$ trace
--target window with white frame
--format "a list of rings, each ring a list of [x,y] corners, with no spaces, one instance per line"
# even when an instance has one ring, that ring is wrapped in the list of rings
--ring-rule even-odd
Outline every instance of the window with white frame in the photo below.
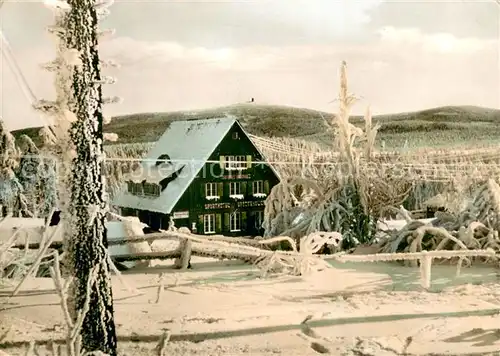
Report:
[[[230,191],[230,196],[239,195],[241,195],[242,194],[241,189],[241,182],[230,182],[230,187],[229,185]]]
[[[204,233],[206,234],[211,233],[215,233],[215,214],[207,214],[205,215],[204,216]]]
[[[253,194],[263,194],[264,192],[264,185],[262,180],[258,180],[260,181],[253,181],[252,184],[253,184],[252,189]]]
[[[264,218],[264,212],[262,211],[256,211],[255,214],[255,227],[258,229],[260,229],[262,226]]]
[[[206,183],[205,186],[205,197],[213,197],[218,196],[217,187],[217,183]]]
[[[237,211],[234,211],[230,216],[230,231],[232,232],[236,232],[241,231],[241,213]]]
[[[237,155],[239,156],[225,156],[225,169],[228,170],[237,170],[246,169],[247,167],[246,156],[242,155]]]

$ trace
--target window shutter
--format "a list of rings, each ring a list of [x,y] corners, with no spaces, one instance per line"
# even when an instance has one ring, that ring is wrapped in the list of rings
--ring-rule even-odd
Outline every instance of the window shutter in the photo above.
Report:
[[[230,231],[230,214],[228,213],[224,213],[224,224],[223,229],[226,231]]]
[[[218,185],[217,186],[218,194],[220,197],[224,196],[223,188],[223,184],[224,183],[220,182],[216,184]]]
[[[202,195],[200,195],[202,199],[205,199],[206,197],[206,183],[201,183],[200,186],[200,194]]]
[[[263,186],[264,184],[264,192],[265,194],[269,194],[270,191],[269,182],[268,180],[265,180]]]
[[[216,233],[221,233],[222,231],[222,218],[221,214],[216,214],[216,229],[215,227]]]
[[[204,215],[202,214],[198,216],[198,224],[197,233],[200,234],[204,234]]]
[[[223,169],[224,169],[225,165],[225,156],[220,156],[220,168]]]
[[[230,192],[230,182],[223,183],[224,185],[224,192],[223,196],[229,196]]]
[[[248,196],[252,196],[253,192],[253,187],[254,183],[255,182],[251,181],[249,183],[248,181],[247,192]]]
[[[243,211],[241,213],[241,230],[243,231],[247,231],[247,212]]]
[[[246,168],[248,169],[252,168],[252,157],[251,155],[247,155],[246,158],[246,164],[247,162]]]
[[[241,194],[246,195],[247,193],[247,182],[245,181],[243,182],[241,182]]]

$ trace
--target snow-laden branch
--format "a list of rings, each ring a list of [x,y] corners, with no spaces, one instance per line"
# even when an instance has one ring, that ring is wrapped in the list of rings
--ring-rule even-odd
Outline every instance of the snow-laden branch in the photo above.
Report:
[[[96,4],[95,2],[94,6],[96,10],[102,9],[106,9],[114,4],[114,0],[104,0],[100,1],[96,1]]]
[[[122,103],[123,99],[121,97],[115,96],[111,96],[113,97],[107,97],[103,98],[103,104],[111,104]]]
[[[120,64],[115,61],[111,59],[104,60],[102,59],[101,58],[100,63],[103,68],[120,68]]]
[[[50,72],[57,72],[62,69],[64,69],[64,65],[79,67],[81,67],[81,61],[80,54],[77,50],[73,49],[69,49],[61,53],[61,56],[57,59],[44,63],[40,65],[41,68]]]
[[[59,111],[59,106],[57,102],[43,99],[42,99],[32,105],[34,109],[43,113],[50,116],[56,115]]]
[[[110,10],[104,7],[103,7],[95,9],[97,10],[97,16],[99,21],[100,21],[110,15]]]
[[[103,29],[98,31],[98,35],[99,39],[101,39],[105,37],[112,36],[116,33],[116,29],[110,28],[106,29]]]
[[[52,60],[54,61],[47,62],[40,65],[41,68],[49,72],[55,72],[59,70],[60,66],[59,62],[56,60]]]
[[[44,0],[43,2],[45,6],[53,10],[58,11],[62,11],[60,10],[66,11],[71,10],[71,6],[65,1],[61,0]]]
[[[56,25],[49,25],[47,28],[48,33],[56,36],[59,38],[65,37],[66,31],[63,27]]]
[[[95,81],[95,84],[101,85],[104,84],[115,84],[116,82],[116,78],[111,76],[104,76],[99,80]],[[120,97],[119,100],[121,100]]]

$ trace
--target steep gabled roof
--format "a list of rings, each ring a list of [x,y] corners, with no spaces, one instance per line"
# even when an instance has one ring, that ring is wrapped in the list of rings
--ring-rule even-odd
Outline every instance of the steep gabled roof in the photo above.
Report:
[[[237,121],[233,116],[223,118],[215,119],[179,121],[172,122],[170,126],[153,147],[142,164],[139,172],[135,171],[131,176],[147,177],[150,171],[154,177],[161,173],[162,165],[157,166],[156,161],[161,155],[168,154],[172,164],[177,170],[184,166],[179,176],[168,184],[158,197],[137,196],[130,193],[125,189],[118,193],[112,203],[118,206],[169,214],[177,202],[192,182],[222,140]],[[172,170],[172,166],[163,168],[166,179]]]

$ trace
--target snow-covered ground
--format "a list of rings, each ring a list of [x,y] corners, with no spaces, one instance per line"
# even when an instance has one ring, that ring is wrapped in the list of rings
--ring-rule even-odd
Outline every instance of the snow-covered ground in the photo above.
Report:
[[[186,272],[171,269],[172,261],[163,261],[155,268],[137,268],[124,273],[126,284],[136,290],[129,291],[114,277],[115,314],[121,355],[152,355],[160,337],[168,329],[172,334],[166,355],[316,355],[323,353],[334,355],[472,355],[498,355],[500,340],[498,329],[500,307],[497,269],[485,265],[462,269],[461,275],[456,278],[454,266],[433,265],[431,292],[421,291],[418,269],[389,263],[350,263],[331,262],[333,268],[305,277],[279,277],[260,279],[255,269],[238,261],[223,262],[192,256],[193,269]],[[41,345],[64,339],[64,320],[51,279],[36,278],[26,282],[18,296],[8,300],[12,287],[0,288],[0,336],[10,329],[0,348],[12,356],[25,354],[24,344],[32,339]],[[165,272],[167,286],[161,301],[156,304],[159,272]],[[110,239],[126,235],[121,224],[110,222],[108,226]],[[401,229],[405,221],[390,221],[381,229]],[[127,252],[114,247],[110,252],[116,254]],[[308,326],[300,325],[305,318],[310,318]]]
[[[0,227],[1,230],[5,230],[16,229],[23,227],[24,228],[37,228],[44,227],[45,223],[44,219],[34,218],[23,218],[13,217],[9,217],[2,220]]]
[[[392,272],[384,273],[383,264],[376,264],[376,273],[335,268],[303,278],[289,277],[258,279],[253,268],[236,263],[212,262],[199,258],[193,258],[193,271],[178,273],[171,269],[138,271],[125,274],[127,284],[136,288],[142,295],[128,291],[114,278],[115,314],[122,355],[154,355],[153,350],[162,333],[168,329],[173,334],[166,351],[166,355],[318,355],[316,342],[327,348],[330,355],[396,355],[391,348],[401,353],[406,340],[410,341],[406,355],[435,355],[498,354],[500,337],[497,332],[500,290],[495,284],[477,285],[481,274],[492,274],[492,270],[468,269],[463,272],[461,286],[446,287],[439,293],[420,292],[417,284],[407,292],[394,287]],[[23,288],[19,295],[6,304],[7,289],[0,291],[0,334],[12,327],[0,348],[12,355],[25,355],[19,345],[30,340],[45,343],[52,339],[64,339],[64,322],[52,281],[48,279],[32,279]],[[156,305],[157,281],[159,271],[166,272],[166,290],[160,303]],[[309,325],[313,332],[299,324],[308,316],[312,316]],[[404,274],[414,269],[401,267],[399,273]]]

